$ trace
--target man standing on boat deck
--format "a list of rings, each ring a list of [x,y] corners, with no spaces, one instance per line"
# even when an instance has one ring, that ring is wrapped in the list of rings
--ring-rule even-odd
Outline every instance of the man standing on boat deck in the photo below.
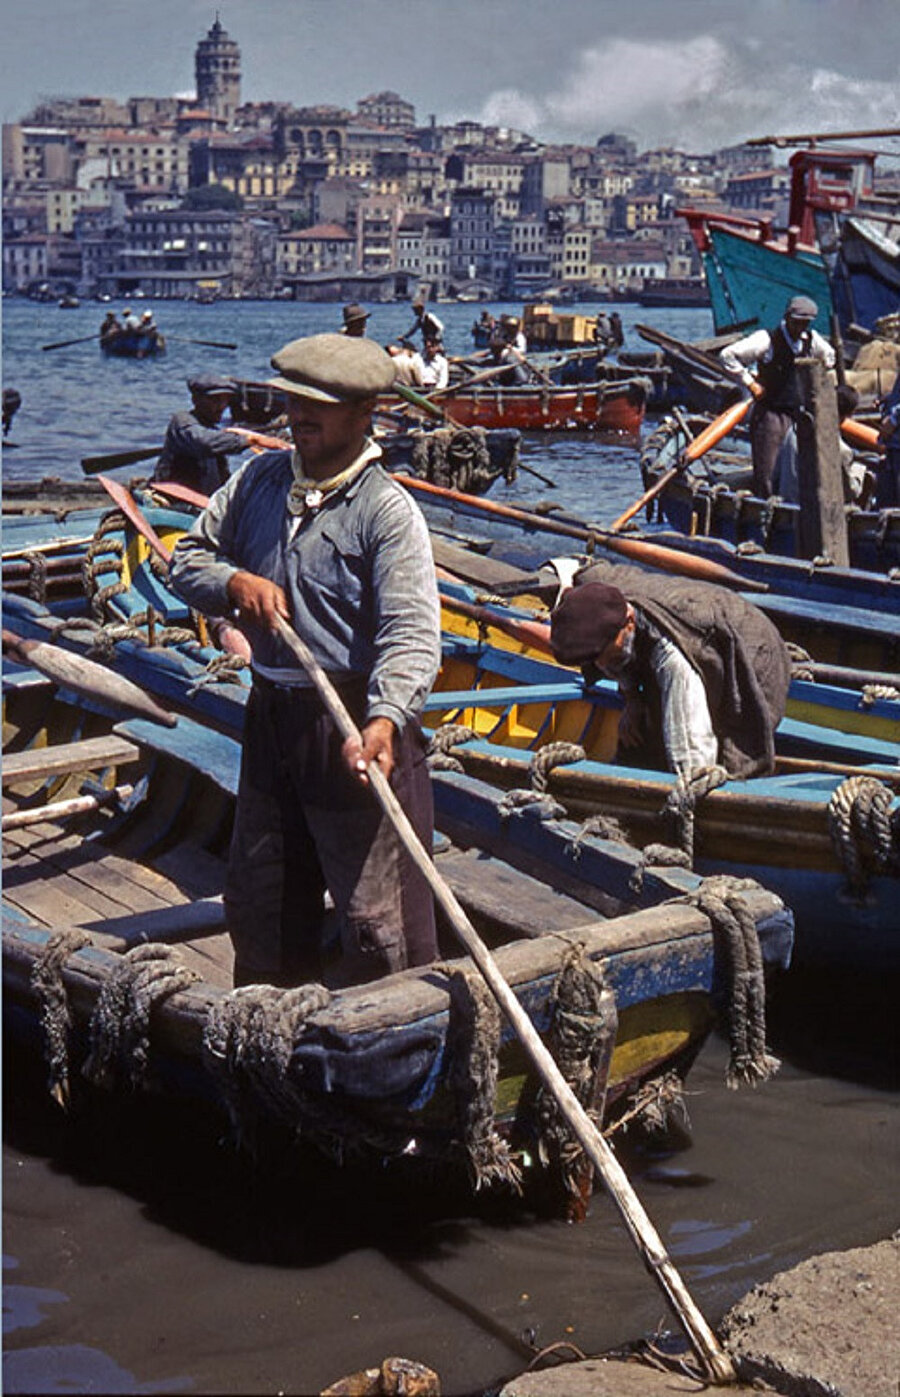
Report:
[[[293,341],[273,356],[274,386],[285,394],[295,449],[262,453],[233,476],[175,548],[170,581],[184,599],[207,614],[230,614],[239,619],[253,646],[253,685],[246,714],[240,783],[225,895],[226,923],[235,948],[235,985],[257,982],[291,985],[322,977],[320,942],[327,889],[338,914],[343,957],[336,973],[342,983],[363,981],[436,958],[433,899],[428,883],[405,851],[366,783],[365,766],[378,762],[427,848],[431,845],[433,815],[430,780],[418,718],[440,659],[440,614],[429,537],[419,508],[379,464],[380,450],[369,435],[376,395],[391,388],[396,373],[392,358],[372,340],[328,334]],[[336,685],[362,733],[362,745],[342,741],[307,676],[274,632],[275,617],[288,618]]]
[[[747,386],[758,384],[763,391],[753,407],[750,428],[754,492],[767,499],[772,493],[776,457],[786,435],[796,420],[801,404],[795,360],[810,357],[821,360],[829,370],[835,368],[834,348],[811,326],[818,313],[817,302],[801,294],[790,299],[778,327],[771,331],[758,330],[726,347],[719,354],[725,368]],[[756,365],[756,375],[750,372],[751,365]]]
[[[200,374],[187,379],[192,399],[192,410],[175,413],[168,425],[161,454],[154,475],[155,479],[177,482],[205,494],[211,494],[229,477],[227,456],[247,450],[252,443],[253,437],[227,430],[221,426],[222,418],[236,391],[234,380],[213,374]]]
[[[791,673],[790,653],[775,626],[757,607],[723,587],[686,578],[656,575],[628,565],[596,564],[581,569],[558,602],[551,619],[551,644],[559,663],[581,666],[589,683],[601,675],[617,679],[625,704],[619,727],[620,747],[643,747],[648,765],[664,764],[684,777],[713,765],[723,765],[732,778],[766,774],[774,769],[774,731],[784,714]]]

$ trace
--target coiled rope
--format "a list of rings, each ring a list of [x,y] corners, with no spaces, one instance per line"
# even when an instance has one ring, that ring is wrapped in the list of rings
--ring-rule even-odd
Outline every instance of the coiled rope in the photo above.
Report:
[[[441,725],[431,733],[427,756],[427,764],[429,769],[460,772],[464,771],[463,763],[451,755],[451,747],[473,740],[475,736],[474,730],[466,725],[449,723]]]
[[[541,793],[547,790],[549,774],[556,766],[574,763],[585,760],[586,754],[584,748],[577,744],[564,742],[553,742],[540,747],[532,756],[529,768],[529,777],[532,789]]]

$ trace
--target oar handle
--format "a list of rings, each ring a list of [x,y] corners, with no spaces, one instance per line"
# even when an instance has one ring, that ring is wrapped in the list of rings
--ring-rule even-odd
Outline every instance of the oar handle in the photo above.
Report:
[[[430,885],[436,899],[503,1010],[581,1146],[601,1176],[645,1262],[674,1309],[708,1374],[718,1382],[734,1381],[735,1373],[731,1362],[689,1294],[652,1223],[607,1141],[586,1113],[452,891],[435,868],[386,777],[375,762],[366,769],[372,789],[411,858]],[[360,734],[336,690],[304,642],[282,617],[276,618],[277,631],[307,673],[342,737],[360,739]]]

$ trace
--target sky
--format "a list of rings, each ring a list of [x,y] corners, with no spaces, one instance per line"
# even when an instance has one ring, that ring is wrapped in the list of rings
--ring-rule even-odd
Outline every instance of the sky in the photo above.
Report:
[[[354,107],[359,97],[392,89],[414,104],[420,124],[434,114],[441,124],[465,117],[524,130],[542,141],[590,144],[610,130],[626,132],[643,149],[667,144],[698,153],[755,136],[900,126],[900,0],[217,0],[221,22],[242,51],[242,99]],[[44,94],[127,96],[187,94],[194,90],[194,49],[216,18],[216,0],[0,0],[0,112],[4,121],[21,119]],[[900,139],[886,139],[880,148],[900,150]]]

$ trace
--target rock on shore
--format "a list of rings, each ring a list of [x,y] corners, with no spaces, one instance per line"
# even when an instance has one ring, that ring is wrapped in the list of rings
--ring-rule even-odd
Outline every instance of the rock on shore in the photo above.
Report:
[[[719,1333],[740,1371],[743,1385],[721,1390],[729,1393],[769,1391],[788,1397],[897,1397],[900,1386],[900,1234],[872,1246],[816,1256],[754,1288],[727,1313]],[[640,1363],[597,1358],[519,1376],[504,1386],[499,1397],[671,1397],[675,1394],[713,1391],[682,1375],[660,1372]]]

